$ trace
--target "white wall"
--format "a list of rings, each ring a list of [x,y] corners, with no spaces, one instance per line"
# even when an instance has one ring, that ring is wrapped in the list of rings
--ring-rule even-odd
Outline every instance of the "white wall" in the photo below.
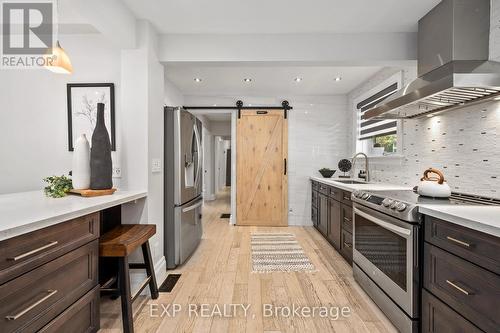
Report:
[[[336,167],[337,161],[347,155],[347,140],[350,130],[350,119],[347,114],[347,96],[297,96],[275,97],[237,96],[185,96],[187,105],[214,105],[229,106],[234,105],[236,100],[240,99],[244,101],[245,105],[272,105],[279,106],[284,99],[288,100],[293,108],[289,113],[289,225],[311,225],[310,190],[309,176],[318,174],[317,170],[323,167]],[[235,215],[236,192],[235,185],[232,189],[232,214]],[[235,140],[232,140],[233,168],[233,178],[235,171],[235,163],[237,151],[235,151]],[[235,138],[235,126],[231,137]],[[236,118],[236,112],[232,115]]]
[[[42,178],[52,175],[68,174],[72,166],[72,152],[68,152],[68,135],[66,89],[66,83],[84,82],[88,83],[103,82],[115,84],[115,103],[117,152],[113,154],[113,161],[119,163],[122,146],[121,138],[122,104],[120,99],[121,89],[120,50],[112,46],[99,33],[90,35],[61,35],[60,39],[72,62],[74,73],[70,75],[56,74],[46,70],[2,70],[0,74],[0,102],[2,106],[0,113],[0,131],[2,139],[0,146],[0,194],[42,189],[44,185]],[[115,185],[119,185],[119,179],[114,179]]]
[[[215,135],[226,137],[230,137],[231,135],[231,122],[229,121],[211,121],[210,124],[211,132]]]

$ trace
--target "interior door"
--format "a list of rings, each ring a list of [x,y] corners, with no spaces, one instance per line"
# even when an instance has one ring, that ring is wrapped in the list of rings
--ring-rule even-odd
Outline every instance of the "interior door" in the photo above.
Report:
[[[288,205],[287,158],[288,143],[287,132],[287,120],[284,116],[284,110],[242,110],[241,115],[237,122],[237,150],[236,154],[237,164],[237,225],[268,226],[287,226]]]

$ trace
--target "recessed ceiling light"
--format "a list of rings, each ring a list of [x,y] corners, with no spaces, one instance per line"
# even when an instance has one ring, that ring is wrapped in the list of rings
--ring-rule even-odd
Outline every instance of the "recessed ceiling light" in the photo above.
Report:
[[[198,83],[199,83],[203,80],[200,78],[194,78],[194,81]]]
[[[252,106],[251,102],[250,104],[247,105]]]
[[[297,77],[293,80],[296,82],[301,82],[303,79],[301,77]]]
[[[334,79],[337,83],[338,82],[342,80],[342,77],[338,76],[339,77],[335,77]]]
[[[252,80],[251,78],[250,78],[244,78],[243,81],[248,83],[253,81]]]
[[[432,114],[428,114],[427,117],[430,118],[434,117],[436,115]]]
[[[214,107],[218,106],[216,105],[218,104],[213,104]]]

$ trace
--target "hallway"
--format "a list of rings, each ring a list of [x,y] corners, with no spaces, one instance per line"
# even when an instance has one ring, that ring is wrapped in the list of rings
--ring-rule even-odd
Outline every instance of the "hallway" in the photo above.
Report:
[[[287,227],[283,228],[255,227],[241,227],[229,225],[228,219],[221,219],[220,214],[229,212],[229,191],[218,193],[217,200],[205,203],[203,213],[203,238],[199,247],[186,264],[169,274],[176,273],[183,274],[171,293],[160,293],[158,300],[150,300],[140,305],[134,319],[136,332],[321,332],[396,332],[393,327],[354,281],[351,268],[313,227]],[[250,234],[255,231],[264,232],[268,231],[293,233],[318,271],[310,273],[301,272],[281,273],[251,273]],[[340,308],[349,307],[349,316],[311,318],[300,316],[282,315],[263,316],[262,304],[272,304],[275,308],[279,306],[289,307],[296,306]],[[250,305],[246,317],[242,309],[236,310],[233,318],[224,318],[219,315],[202,317],[201,304],[210,304],[210,313],[216,304],[223,310],[224,305],[239,304]],[[121,327],[119,308],[119,303],[115,300],[112,318],[101,318],[103,332],[119,332]],[[171,305],[168,312],[162,310],[170,304],[179,304],[181,310],[173,316]],[[198,310],[189,312],[190,305]]]

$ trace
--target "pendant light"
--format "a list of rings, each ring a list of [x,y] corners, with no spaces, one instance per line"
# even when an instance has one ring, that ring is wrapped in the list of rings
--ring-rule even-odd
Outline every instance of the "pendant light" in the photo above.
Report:
[[[72,74],[73,70],[70,60],[67,54],[58,41],[57,40],[56,46],[48,50],[46,59],[46,63],[45,68],[55,73],[64,74]]]
[[[69,57],[65,51],[61,46],[58,39],[56,46],[48,49],[46,55],[45,68],[55,73],[62,74],[70,74],[74,71],[70,61]],[[57,0],[56,5],[57,16],[59,14],[59,5],[58,7],[59,2]]]

